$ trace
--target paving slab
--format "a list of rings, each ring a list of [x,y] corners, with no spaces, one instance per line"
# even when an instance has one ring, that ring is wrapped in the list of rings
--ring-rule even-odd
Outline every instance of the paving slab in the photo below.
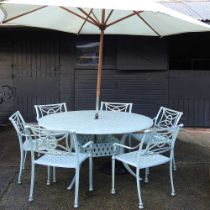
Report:
[[[210,210],[210,182],[209,178],[210,158],[210,152],[209,148],[177,140],[175,154],[177,165],[177,171],[174,172],[174,177],[175,187],[177,195],[173,197],[170,196],[169,170],[167,165],[163,165],[150,170],[149,180],[149,184],[141,183],[142,190],[142,194],[145,210]],[[10,128],[0,130],[0,210],[68,210],[73,209],[74,192],[65,190],[74,174],[73,170],[65,169],[57,169],[57,182],[50,185],[52,186],[46,186],[47,172],[46,167],[38,166],[36,170],[36,178],[34,192],[34,201],[31,203],[28,202],[28,198],[30,183],[30,158],[28,158],[24,172],[23,181],[21,185],[17,184],[17,179],[19,163],[19,148],[15,132]],[[81,170],[79,196],[79,206],[78,210],[130,210],[137,209],[137,202],[136,183],[134,178],[130,174],[120,175],[116,175],[116,195],[110,195],[111,183],[111,176],[102,173],[100,169],[103,164],[110,160],[110,158],[99,158],[94,160],[94,192],[88,192],[88,164],[86,163],[82,166]],[[140,174],[144,175],[143,170]]]

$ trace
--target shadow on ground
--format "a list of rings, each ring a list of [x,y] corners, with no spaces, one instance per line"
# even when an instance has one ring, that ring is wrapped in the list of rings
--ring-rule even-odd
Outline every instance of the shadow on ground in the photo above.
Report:
[[[141,183],[143,199],[145,210],[210,210],[210,191],[209,178],[210,152],[208,149],[193,144],[181,142],[178,139],[175,152],[177,165],[177,170],[174,174],[175,187],[177,196],[173,197],[170,196],[170,187],[168,169],[167,165],[151,169],[148,184]],[[74,195],[73,191],[67,191],[66,189],[73,175],[73,170],[57,169],[57,182],[50,186],[46,186],[46,167],[37,167],[36,172],[36,178],[34,194],[34,200],[31,204],[28,201],[30,178],[30,155],[24,172],[23,183],[20,185],[17,184],[17,178],[19,162],[19,147],[15,132],[10,128],[0,128],[0,210],[68,210],[73,209],[73,201]],[[129,174],[121,175],[116,176],[116,183],[117,195],[110,195],[111,181],[111,176],[102,173],[100,169],[105,162],[110,160],[110,158],[94,159],[94,192],[88,192],[88,163],[84,164],[81,170],[79,198],[79,206],[78,210],[130,210],[137,209],[137,199],[135,179]]]

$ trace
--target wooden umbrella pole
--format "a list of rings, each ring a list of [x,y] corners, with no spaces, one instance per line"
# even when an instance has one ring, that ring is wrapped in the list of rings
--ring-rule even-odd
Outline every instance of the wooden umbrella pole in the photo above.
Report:
[[[101,29],[100,37],[99,52],[99,60],[98,64],[97,81],[96,98],[96,110],[95,119],[98,119],[99,117],[99,113],[98,115],[99,109],[99,102],[100,98],[101,82],[102,67],[103,65],[103,54],[104,38],[104,29]]]

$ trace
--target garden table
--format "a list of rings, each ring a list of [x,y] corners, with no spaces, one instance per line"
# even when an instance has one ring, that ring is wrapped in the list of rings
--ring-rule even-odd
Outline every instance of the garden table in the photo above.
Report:
[[[77,134],[90,135],[98,135],[121,134],[126,134],[135,132],[143,130],[149,128],[153,125],[153,120],[150,118],[143,115],[138,114],[134,113],[129,113],[113,111],[100,111],[100,119],[95,119],[95,110],[86,110],[82,111],[74,111],[58,113],[48,115],[43,117],[38,120],[39,125],[49,129],[60,131],[76,132]]]
[[[108,135],[123,134],[122,136],[121,143],[124,143],[129,133],[137,132],[149,128],[153,125],[153,120],[150,118],[139,114],[114,111],[99,111],[99,119],[95,119],[95,110],[84,110],[82,111],[74,111],[58,113],[48,115],[43,117],[38,120],[38,124],[48,129],[59,131],[76,132],[77,134],[88,135]],[[124,165],[129,172],[133,174],[131,170],[128,165]]]

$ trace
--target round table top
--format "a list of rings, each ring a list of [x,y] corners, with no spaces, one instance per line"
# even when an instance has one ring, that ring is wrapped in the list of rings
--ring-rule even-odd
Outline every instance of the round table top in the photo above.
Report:
[[[139,114],[114,111],[99,111],[99,119],[95,119],[95,110],[85,110],[83,111],[77,111],[65,112],[53,114],[48,115],[43,117],[38,120],[39,125],[48,129],[56,130],[61,131],[75,132],[79,134],[93,134],[97,135],[108,134],[123,134],[135,132],[143,130],[149,128],[153,125],[153,120],[150,118]]]

